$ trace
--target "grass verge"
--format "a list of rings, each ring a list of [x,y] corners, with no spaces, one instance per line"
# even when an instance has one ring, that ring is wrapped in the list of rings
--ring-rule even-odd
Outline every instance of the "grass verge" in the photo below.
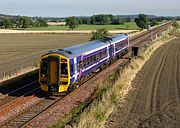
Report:
[[[2,79],[1,77],[0,79],[0,83],[1,83],[8,80],[12,79],[25,74],[33,71],[38,69],[40,67],[36,64],[32,64],[34,65],[26,66],[22,67],[14,70],[14,71],[6,73],[3,73]]]

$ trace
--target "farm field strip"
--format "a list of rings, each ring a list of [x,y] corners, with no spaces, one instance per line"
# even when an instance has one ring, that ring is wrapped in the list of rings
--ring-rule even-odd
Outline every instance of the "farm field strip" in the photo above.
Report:
[[[180,64],[178,60],[180,60],[180,52],[179,54],[180,46],[180,39],[176,39],[166,44],[159,48],[152,56],[137,75],[133,83],[133,89],[130,93],[130,95],[126,98],[126,102],[121,107],[117,107],[117,110],[112,114],[110,119],[111,121],[107,124],[107,128],[110,127],[114,128],[115,127],[180,127],[180,81],[179,77],[180,71]]]
[[[108,30],[122,30],[120,29],[125,30],[129,30],[127,29],[133,30],[137,30],[138,28],[135,22],[129,22],[127,23],[126,23],[122,25],[80,25],[76,28],[73,30],[96,30],[102,28],[106,28]],[[69,30],[68,26],[60,26],[57,25],[53,26],[44,27],[36,28],[27,28],[27,30]]]

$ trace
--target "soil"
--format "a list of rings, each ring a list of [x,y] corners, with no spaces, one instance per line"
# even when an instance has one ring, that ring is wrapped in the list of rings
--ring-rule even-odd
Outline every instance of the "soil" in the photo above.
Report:
[[[3,73],[9,74],[10,72],[14,72],[14,71],[20,68],[20,69],[25,67],[39,63],[39,59],[41,55],[42,55],[48,51],[54,49],[62,48],[85,42],[89,40],[91,36],[90,34],[0,34],[0,79],[3,75]]]
[[[125,102],[118,105],[116,110],[111,114],[108,121],[104,127],[111,128],[180,128],[180,39],[176,39],[164,45],[157,50],[155,52],[152,56],[138,73],[136,77],[133,82],[133,90],[130,91],[129,95],[125,98]]]

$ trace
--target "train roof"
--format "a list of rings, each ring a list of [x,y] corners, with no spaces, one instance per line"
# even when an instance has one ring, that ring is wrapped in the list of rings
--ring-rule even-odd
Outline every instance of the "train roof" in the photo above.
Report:
[[[86,52],[90,51],[97,48],[102,47],[106,45],[111,42],[112,43],[125,38],[128,36],[125,34],[119,34],[114,36],[106,38],[105,38],[101,40],[90,41],[85,43],[81,44],[66,48],[61,49],[53,50],[49,52],[48,53],[48,54],[52,53],[56,53],[61,54],[68,58],[73,58],[77,56],[81,55]]]

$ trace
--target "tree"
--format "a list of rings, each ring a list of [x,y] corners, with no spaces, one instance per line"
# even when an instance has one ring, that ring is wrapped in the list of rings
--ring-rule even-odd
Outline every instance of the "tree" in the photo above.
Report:
[[[3,26],[3,20],[0,20],[0,28],[4,27]]]
[[[108,36],[108,31],[104,28],[100,29],[99,28],[96,32],[92,32],[92,36],[93,35],[90,40],[93,40],[102,39]]]
[[[90,18],[84,18],[83,20],[83,24],[90,24],[91,21]]]
[[[129,17],[127,17],[125,21],[127,22],[131,22],[131,18]]]
[[[24,28],[24,29],[28,27],[30,23],[30,18],[26,17],[20,17],[19,20],[19,26],[20,28]]]
[[[116,17],[112,19],[112,24],[116,25],[123,24],[124,24],[124,23],[123,19],[120,19],[120,17]]]
[[[77,26],[78,28],[78,19],[75,17],[71,17],[67,19],[66,20],[66,26],[69,26],[70,30],[72,30],[76,28]]]
[[[3,20],[3,24],[5,29],[10,28],[14,27],[13,26],[13,25],[10,19],[7,18]]]
[[[141,14],[140,13],[138,18],[135,18],[135,22],[139,28],[144,29],[148,28],[148,20],[147,15]]]
[[[158,25],[158,21],[155,19],[151,19],[149,24],[151,25],[149,26],[153,26]]]
[[[91,24],[94,25],[96,24],[96,21],[95,16],[93,16],[89,19],[91,20]]]
[[[78,18],[78,24],[83,24],[83,18]]]
[[[101,25],[110,24],[111,22],[111,20],[113,16],[111,15],[105,14],[101,14],[99,15],[95,15],[91,17],[91,23],[93,24],[97,24]]]
[[[176,20],[174,21],[173,22],[172,26],[177,29],[179,29],[179,24]]]
[[[39,23],[39,27],[47,27],[48,25],[45,19],[41,18],[38,18],[37,21]]]
[[[32,27],[48,27],[47,21],[43,18],[36,18],[37,19],[33,19],[31,22],[30,20],[29,26]]]

